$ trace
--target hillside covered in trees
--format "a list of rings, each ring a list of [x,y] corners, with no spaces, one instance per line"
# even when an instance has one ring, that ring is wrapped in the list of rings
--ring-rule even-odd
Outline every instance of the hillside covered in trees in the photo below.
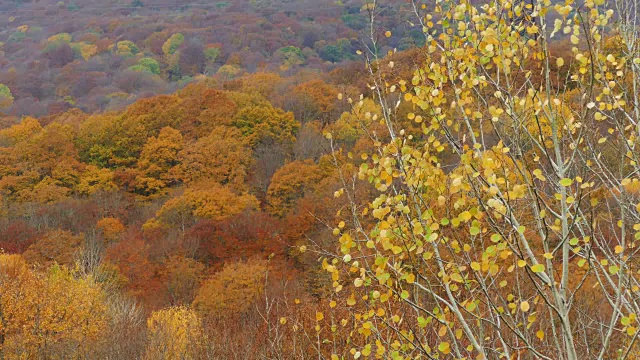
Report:
[[[13,99],[12,103],[3,102],[0,106],[7,114],[39,116],[77,108],[90,112],[118,109],[142,97],[171,93],[200,76],[212,76],[221,81],[249,72],[264,71],[292,74],[304,69],[325,72],[342,63],[356,60],[355,51],[361,48],[361,40],[369,21],[360,1],[337,2],[332,0],[306,1],[265,0],[191,1],[161,0],[73,0],[67,1],[44,0],[40,1],[6,1],[0,4],[0,83]],[[397,29],[397,34],[382,52],[395,48],[403,50],[425,43],[420,28],[406,22],[409,5],[399,1],[387,4],[379,20]]]
[[[338,2],[236,1],[176,3],[151,1],[76,2],[17,1],[0,4],[3,25],[0,148],[0,360],[16,359],[639,359],[640,249],[640,47],[634,0],[538,1],[359,1]]]

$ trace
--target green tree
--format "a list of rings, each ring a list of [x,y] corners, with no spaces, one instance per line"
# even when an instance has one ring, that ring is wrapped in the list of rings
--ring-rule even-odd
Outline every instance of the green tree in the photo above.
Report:
[[[157,60],[152,58],[146,57],[140,59],[136,65],[129,67],[129,70],[147,72],[158,75],[160,74],[160,66]]]
[[[175,33],[163,44],[162,49],[164,54],[168,57],[171,55],[175,54],[178,49],[182,44],[184,41],[184,35],[180,33]]]
[[[5,108],[9,107],[13,104],[14,98],[10,90],[6,85],[2,84],[0,84],[0,108]]]

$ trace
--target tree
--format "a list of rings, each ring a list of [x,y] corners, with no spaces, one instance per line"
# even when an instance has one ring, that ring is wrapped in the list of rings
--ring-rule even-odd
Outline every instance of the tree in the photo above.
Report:
[[[183,48],[180,52],[179,66],[183,75],[192,76],[202,73],[207,58],[205,55],[205,50],[203,46],[199,43],[195,42],[188,42]]]
[[[152,313],[147,322],[148,342],[147,348],[143,359],[195,359],[200,355],[205,347],[207,339],[203,328],[202,321],[195,312],[185,307],[174,307],[161,310]]]
[[[96,229],[101,233],[106,243],[111,243],[118,242],[121,236],[124,232],[126,228],[122,222],[117,218],[110,217],[106,217],[99,220],[96,225]]]
[[[73,61],[75,56],[74,52],[70,45],[66,42],[62,42],[57,44],[51,48],[46,51],[43,55],[48,61],[50,67],[55,68],[59,68],[63,67]]]
[[[124,56],[132,56],[138,54],[140,51],[137,45],[133,42],[129,40],[124,40],[116,43],[114,49],[117,55],[118,54]]]
[[[315,120],[319,120],[326,124],[333,120],[336,115],[334,112],[336,105],[338,95],[338,91],[332,86],[319,79],[315,79],[303,83],[294,87],[293,92],[296,96],[298,100],[298,109],[296,117],[303,123]]]
[[[196,291],[200,283],[204,276],[205,265],[191,258],[178,255],[173,255],[166,260],[164,271],[166,278],[166,284],[172,306],[181,305],[187,306],[193,301]]]
[[[79,194],[86,195],[92,195],[101,192],[108,192],[117,189],[117,186],[114,181],[114,172],[107,168],[99,168],[93,165],[88,165],[81,174],[77,185],[76,186],[76,190]]]
[[[273,214],[281,217],[291,210],[296,200],[304,196],[305,192],[314,188],[325,175],[320,167],[310,160],[304,161],[294,161],[285,165],[275,172],[267,192],[267,200],[269,211]]]
[[[106,260],[117,266],[118,273],[126,278],[127,290],[128,294],[134,296],[138,299],[144,300],[149,304],[156,306],[164,301],[158,297],[162,286],[158,281],[157,274],[157,265],[150,260],[149,249],[149,245],[139,238],[126,239],[107,248],[106,255]]]
[[[241,108],[237,113],[233,121],[233,125],[236,126],[249,141],[253,145],[268,138],[284,144],[292,143],[295,138],[295,134],[299,127],[299,123],[294,119],[293,114],[274,107],[270,104],[266,102],[256,105],[251,105]]]
[[[51,265],[56,264],[71,266],[75,264],[75,260],[83,244],[84,239],[82,235],[73,235],[71,232],[62,230],[53,230],[48,232],[38,239],[25,251],[24,256],[25,260],[40,267],[47,268]]]
[[[167,41],[163,44],[162,49],[164,54],[168,57],[176,52],[180,46],[184,41],[184,35],[180,33],[176,33],[167,39]]]
[[[232,188],[210,181],[205,181],[192,185],[186,189],[183,195],[171,198],[156,212],[156,216],[145,223],[143,227],[148,230],[162,228],[178,227],[184,236],[187,227],[198,219],[209,219],[217,221],[223,220],[248,210],[259,208],[259,202],[254,196],[247,193],[236,193]]]
[[[364,209],[353,200],[353,184],[347,175],[337,195],[346,194],[352,204],[333,232],[339,236],[339,253],[323,262],[354,321],[351,353],[394,358],[514,358],[523,356],[548,359],[627,358],[637,351],[638,275],[634,257],[640,221],[640,200],[632,190],[638,168],[637,123],[638,92],[629,90],[638,83],[636,29],[628,26],[638,14],[620,14],[620,53],[607,46],[608,35],[602,25],[611,21],[614,12],[601,2],[586,2],[583,9],[537,1],[529,11],[527,2],[496,2],[485,5],[448,1],[422,13],[416,1],[413,5],[427,40],[423,61],[415,70],[412,78],[390,84],[382,73],[376,38],[369,39],[368,68],[388,140],[381,141],[360,167],[358,178],[371,184],[380,193]],[[401,127],[393,109],[398,90],[400,100],[413,106],[406,118],[421,124],[421,132],[413,134]],[[561,30],[570,33],[572,59],[557,58],[550,48],[552,35]],[[535,21],[517,20],[526,10],[540,15]],[[566,83],[551,81],[567,67]],[[376,1],[368,5],[374,17]],[[552,13],[555,17],[553,25],[546,23]],[[455,160],[444,154],[454,152]]]
[[[95,56],[98,52],[98,47],[93,44],[85,42],[76,42],[70,44],[73,51],[79,56],[86,61]]]
[[[300,49],[294,46],[286,46],[278,49],[274,55],[280,58],[281,64],[281,68],[286,69],[296,65],[300,65],[305,62],[305,58]]]
[[[182,135],[179,131],[170,127],[166,127],[161,129],[158,137],[150,137],[140,153],[140,157],[138,161],[137,168],[140,174],[136,178],[136,191],[145,196],[162,195],[166,188],[177,183],[177,179],[176,168],[179,164],[179,153],[183,147],[183,140]]]
[[[189,139],[199,138],[211,134],[213,130],[220,126],[226,126],[231,125],[231,121],[237,110],[237,105],[230,97],[227,92],[217,90],[209,88],[205,82],[191,83],[181,90],[178,94],[182,100],[181,106],[185,114],[185,118],[180,129],[184,136]]]
[[[140,59],[136,65],[129,67],[130,70],[137,71],[145,71],[156,75],[160,75],[160,66],[157,60],[152,58],[146,57]]]
[[[81,159],[89,163],[103,167],[113,168],[132,165],[136,163],[145,144],[150,137],[156,137],[164,127],[179,128],[184,118],[184,113],[181,107],[181,99],[176,96],[161,95],[141,100],[131,105],[123,113],[113,113],[102,115],[94,115],[81,124],[76,141]]]
[[[225,317],[240,314],[248,310],[264,290],[264,285],[267,268],[267,262],[263,260],[254,259],[249,262],[238,262],[225,265],[222,271],[215,274],[205,282],[199,290],[193,303],[194,308],[205,317]]]
[[[221,52],[220,48],[213,46],[207,46],[204,50],[204,54],[206,58],[209,63],[215,63],[218,58],[219,57]]]
[[[5,108],[10,107],[13,103],[14,98],[10,90],[6,85],[2,84],[0,84],[0,108]]]
[[[252,161],[248,140],[243,138],[239,130],[231,127],[219,126],[212,130],[210,134],[197,140],[194,144],[185,148],[180,154],[181,163],[177,170],[181,179],[187,183],[207,179],[212,180],[222,185],[228,185],[238,189],[243,189],[248,168]]]
[[[77,158],[77,154],[73,142],[73,132],[70,125],[62,125],[54,122],[42,128],[37,120],[30,118],[25,118],[21,123],[3,131],[0,136],[4,137],[10,146],[2,150],[2,161],[7,164],[2,168],[3,176],[0,181],[0,185],[14,201],[46,203],[56,202],[66,198],[70,191],[77,183],[81,166]]]
[[[45,273],[37,273],[31,270],[25,261],[18,255],[8,255],[0,254],[0,357],[10,359],[25,357],[32,358],[54,357],[67,358],[85,357],[89,355],[92,347],[96,346],[106,328],[108,317],[104,294],[91,278],[77,278],[68,270],[55,266]]]

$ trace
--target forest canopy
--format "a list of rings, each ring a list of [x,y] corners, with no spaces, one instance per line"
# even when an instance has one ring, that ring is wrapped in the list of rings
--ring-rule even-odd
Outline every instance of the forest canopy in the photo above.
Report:
[[[637,253],[640,236],[640,48],[636,7],[632,0],[543,1],[380,1],[346,2],[228,1],[206,4],[173,4],[137,0],[130,3],[30,2],[3,4],[1,9],[12,14],[5,27],[0,79],[0,103],[5,111],[0,128],[0,358],[246,359],[634,359],[639,357],[640,270]],[[79,22],[63,26],[50,19],[74,14]]]

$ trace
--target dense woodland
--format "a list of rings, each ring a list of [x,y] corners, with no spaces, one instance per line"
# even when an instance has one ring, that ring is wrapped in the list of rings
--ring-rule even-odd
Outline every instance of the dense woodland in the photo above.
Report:
[[[166,1],[16,1],[1,3],[0,105],[4,110],[0,130],[0,359],[614,359],[639,359],[640,267],[637,254],[640,231],[640,47],[634,0],[514,3],[504,0],[478,3],[465,1],[235,1],[178,3]]]
[[[190,1],[164,0],[73,0],[67,1],[43,0],[39,1],[4,1],[0,6],[0,83],[8,87],[14,100],[11,107],[5,107],[7,114],[40,116],[76,108],[91,112],[120,109],[138,99],[157,94],[168,94],[201,76],[214,76],[222,81],[247,73],[262,71],[291,74],[303,69],[319,73],[327,72],[342,63],[356,60],[355,51],[361,48],[361,35],[366,29],[369,17],[361,11],[363,4],[358,0],[344,2],[329,0],[306,1],[266,0]],[[388,3],[379,20],[398,30],[382,51],[395,48],[403,50],[425,43],[420,28],[407,21],[409,5],[400,0]]]

